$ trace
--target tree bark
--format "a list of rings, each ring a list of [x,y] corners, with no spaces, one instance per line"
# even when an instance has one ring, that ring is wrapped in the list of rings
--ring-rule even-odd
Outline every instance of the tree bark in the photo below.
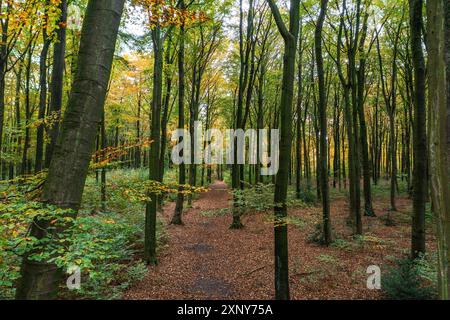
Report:
[[[184,20],[180,27],[180,45],[178,53],[178,83],[179,87],[178,106],[178,128],[182,130],[185,128],[185,66],[185,25]],[[172,218],[171,224],[178,225],[183,225],[182,218],[184,204],[184,200],[183,187],[186,183],[186,167],[183,160],[179,167],[179,190],[177,197],[176,205],[174,214]],[[181,10],[185,10],[185,4],[184,0],[180,0],[179,6]],[[180,137],[178,143],[185,143],[184,138]],[[184,157],[184,153],[180,153],[180,157]]]
[[[161,34],[161,26],[157,24],[152,31],[152,35],[154,51],[154,71],[153,96],[151,118],[151,138],[152,142],[149,153],[150,173],[149,178],[154,181],[161,182],[160,167],[161,130],[162,89],[163,81],[163,42]],[[157,264],[156,249],[157,245],[156,230],[156,220],[158,201],[158,196],[154,193],[150,195],[151,201],[147,202],[146,208],[145,231],[145,242],[144,261],[148,264]]]
[[[62,0],[59,5],[59,9],[61,10],[60,17],[58,22],[59,28],[56,33],[56,41],[54,45],[53,61],[53,65],[51,85],[50,114],[53,115],[57,115],[61,112],[63,100],[64,76],[65,61],[66,43],[67,8],[67,0]],[[50,126],[49,133],[50,142],[47,144],[46,149],[45,166],[46,168],[50,167],[51,159],[56,143],[59,131],[59,123],[55,122]]]
[[[329,170],[327,158],[328,154],[328,128],[327,109],[326,92],[322,46],[322,33],[328,5],[328,0],[321,0],[321,8],[315,31],[315,46],[317,70],[318,75],[319,95],[318,107],[320,132],[320,151],[319,155],[320,179],[320,184],[323,212],[323,240],[325,245],[331,245],[332,239],[330,209],[330,200],[328,178],[328,172]]]
[[[430,120],[430,155],[431,189],[433,209],[437,216],[438,260],[438,269],[439,291],[441,299],[450,300],[450,215],[449,160],[449,123],[448,118],[442,116],[448,112],[448,90],[446,81],[448,65],[448,54],[446,44],[448,32],[444,26],[448,26],[448,11],[450,6],[447,0],[427,0],[428,40],[429,69],[434,71],[428,73]]]
[[[281,139],[280,144],[279,170],[276,178],[274,204],[275,202],[274,213],[277,222],[274,228],[275,242],[275,291],[277,300],[290,300],[289,285],[288,233],[287,227],[285,223],[288,213],[286,204],[292,145],[292,107],[294,95],[295,64],[296,58],[300,16],[300,0],[290,0],[290,21],[288,30],[282,19],[281,15],[277,6],[273,0],[268,0],[269,5],[279,30],[284,40],[285,47],[283,73],[283,83],[280,106],[280,115],[281,119],[280,132]]]
[[[22,154],[21,169],[21,174],[24,175],[30,173],[30,169],[28,163],[28,151],[30,147],[30,130],[29,126],[31,119],[30,91],[31,69],[32,57],[33,49],[30,49],[28,53],[27,62],[25,72],[26,79],[25,80],[25,120],[24,124],[25,128],[25,134]]]
[[[358,160],[357,138],[354,134],[355,130],[355,125],[350,96],[354,77],[350,73],[347,79],[345,78],[341,62],[342,40],[341,38],[343,33],[344,25],[344,13],[346,10],[346,2],[344,2],[340,20],[340,25],[338,34],[337,55],[336,64],[343,91],[344,101],[344,106],[345,130],[347,134],[348,146],[348,158],[350,211],[350,219],[352,222],[355,234],[360,235],[362,234],[362,220],[360,206],[360,193],[359,168],[356,164]],[[352,57],[349,52],[349,61],[354,61]],[[345,142],[343,146],[345,154]],[[346,173],[344,170],[344,177]],[[345,158],[343,154],[343,159]],[[345,163],[343,167],[345,168]]]
[[[427,200],[427,144],[426,121],[426,76],[425,61],[422,47],[423,9],[423,0],[410,0],[410,15],[411,43],[412,57],[414,69],[414,163],[413,186],[413,209],[412,232],[412,241],[411,250],[412,258],[415,259],[425,252],[425,208]]]
[[[303,39],[302,16],[300,16],[300,23],[298,53],[299,51],[298,64],[298,85],[297,108],[297,122],[296,131],[297,135],[296,142],[296,195],[297,199],[301,199],[301,189],[302,167],[302,155],[301,151],[302,147],[302,117],[303,95]]]
[[[45,126],[44,122],[46,113],[48,91],[47,88],[47,61],[51,40],[47,34],[47,28],[45,27],[42,31],[43,47],[41,52],[39,65],[40,69],[40,74],[39,81],[40,89],[39,100],[38,119],[39,123],[37,129],[35,164],[35,173],[39,173],[45,166],[43,162],[44,160],[44,142]],[[49,24],[49,19],[47,10],[46,8],[45,17],[45,24]],[[46,7],[50,5],[49,0],[46,0]]]
[[[371,170],[369,158],[369,150],[367,134],[367,128],[365,116],[364,102],[365,98],[366,74],[366,63],[365,42],[367,34],[368,22],[368,13],[366,13],[364,17],[363,29],[362,29],[360,42],[359,46],[360,58],[359,68],[357,76],[358,80],[358,118],[360,126],[360,134],[363,176],[364,194],[364,200],[365,216],[374,217],[375,215],[372,204],[371,177]]]

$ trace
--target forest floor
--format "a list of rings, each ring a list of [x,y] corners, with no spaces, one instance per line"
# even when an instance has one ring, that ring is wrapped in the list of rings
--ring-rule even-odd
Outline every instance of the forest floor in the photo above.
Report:
[[[184,214],[184,227],[168,225],[174,209],[174,203],[167,203],[161,215],[168,234],[168,243],[160,250],[159,265],[150,267],[144,280],[133,287],[123,295],[125,299],[147,300],[172,299],[192,299],[196,300],[213,299],[221,300],[254,299],[270,299],[274,298],[273,271],[274,267],[273,254],[273,228],[270,222],[270,212],[257,212],[245,215],[242,220],[245,226],[242,230],[230,230],[231,219],[230,214],[220,214],[221,210],[229,207],[231,198],[227,185],[223,182],[217,182],[210,186],[210,191],[201,195]],[[297,223],[289,225],[290,280],[292,299],[383,299],[381,291],[367,289],[367,268],[372,265],[378,265],[383,272],[399,258],[407,257],[410,245],[410,223],[411,201],[406,197],[397,198],[398,212],[391,214],[396,226],[386,226],[385,219],[389,206],[389,200],[383,196],[374,200],[374,208],[378,217],[374,218],[364,218],[364,237],[353,238],[346,222],[349,208],[345,197],[333,197],[331,208],[332,220],[337,241],[329,248],[313,243],[309,239],[316,230],[316,226],[321,220],[321,207],[290,208],[289,213]],[[434,237],[430,235],[428,240],[430,247],[434,246]],[[209,214],[215,210],[218,214]]]

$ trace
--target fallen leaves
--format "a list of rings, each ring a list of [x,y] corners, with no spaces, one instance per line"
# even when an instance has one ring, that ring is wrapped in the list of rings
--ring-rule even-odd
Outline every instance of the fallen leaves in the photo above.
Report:
[[[184,215],[184,227],[167,226],[169,237],[168,245],[160,254],[160,265],[150,268],[144,281],[133,288],[124,295],[128,299],[192,299],[196,300],[209,299],[244,299],[248,300],[273,299],[274,295],[273,280],[273,225],[266,223],[273,220],[268,213],[254,213],[246,215],[243,219],[245,228],[241,230],[230,230],[231,214],[205,215],[201,212],[224,210],[229,207],[230,196],[223,183],[219,182],[213,185],[208,193],[201,194],[199,200],[194,202],[194,208],[187,210]],[[364,218],[365,236],[359,239],[354,239],[346,222],[348,215],[348,205],[345,199],[334,200],[331,207],[334,229],[340,240],[337,246],[323,247],[307,241],[321,215],[321,207],[291,209],[289,212],[291,221],[301,221],[301,228],[295,224],[289,224],[289,243],[291,295],[293,299],[382,299],[382,292],[366,289],[367,271],[369,265],[379,265],[382,269],[392,262],[389,257],[396,256],[404,256],[409,249],[410,229],[404,227],[409,223],[406,217],[411,207],[411,200],[402,197],[398,201],[400,211],[392,217],[398,220],[397,228],[385,227],[382,208],[387,205],[383,199],[374,202],[379,218]],[[164,207],[163,219],[169,222],[174,210],[174,204],[170,203]],[[206,247],[210,250],[188,250]],[[430,244],[434,248],[434,241],[430,238]]]

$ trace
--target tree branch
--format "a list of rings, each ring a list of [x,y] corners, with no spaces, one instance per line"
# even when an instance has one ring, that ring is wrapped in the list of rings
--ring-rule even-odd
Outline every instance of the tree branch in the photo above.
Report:
[[[278,7],[274,1],[275,0],[267,0],[268,3],[270,7],[278,28],[281,34],[285,41],[288,40],[293,37],[286,27],[279,10]]]

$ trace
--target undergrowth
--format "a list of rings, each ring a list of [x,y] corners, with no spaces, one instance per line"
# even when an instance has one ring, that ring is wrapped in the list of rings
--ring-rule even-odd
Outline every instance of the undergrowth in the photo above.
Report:
[[[82,207],[77,218],[72,220],[72,226],[66,234],[62,234],[60,240],[64,247],[53,246],[52,251],[45,251],[33,259],[43,261],[51,261],[65,271],[74,266],[80,267],[81,273],[81,290],[69,291],[65,285],[65,278],[61,286],[61,298],[96,299],[119,299],[123,291],[142,278],[148,269],[140,260],[143,249],[144,221],[144,203],[140,201],[132,201],[123,188],[117,187],[131,185],[137,182],[147,180],[148,176],[144,170],[114,170],[107,173],[107,195],[106,210],[102,210],[101,205],[100,183],[95,179],[95,175],[90,175],[87,180],[84,192]],[[43,240],[34,239],[28,235],[28,226],[37,214],[58,215],[58,209],[47,207],[20,196],[16,198],[11,196],[10,200],[1,202],[0,229],[0,299],[14,299],[15,287],[18,279],[22,255],[32,247],[36,248],[43,244]],[[27,186],[22,181],[19,190],[19,183],[0,186],[1,192],[13,195]],[[157,237],[159,244],[163,244],[167,237],[159,220],[157,228]]]
[[[401,259],[396,261],[396,265],[394,267],[390,267],[387,272],[382,278],[382,289],[384,294],[387,299],[396,300],[429,300],[437,298],[437,281],[436,262],[434,257],[424,256],[414,261],[407,259]]]

